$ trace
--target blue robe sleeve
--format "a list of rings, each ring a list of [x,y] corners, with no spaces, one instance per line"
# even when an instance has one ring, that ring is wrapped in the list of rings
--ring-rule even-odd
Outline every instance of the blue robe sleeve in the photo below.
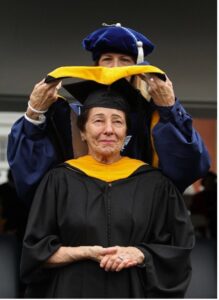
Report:
[[[165,107],[155,107],[159,110],[160,119],[153,129],[152,134],[155,148],[159,158],[159,166],[165,175],[169,177],[176,185],[180,191],[184,191],[186,187],[187,187],[200,178],[205,176],[210,166],[210,160],[208,152],[204,143],[198,132],[192,127],[192,119],[177,99],[175,103],[171,108]]]
[[[34,192],[37,185],[45,173],[53,166],[57,163],[57,155],[53,145],[46,133],[46,128],[47,124],[45,123],[41,125],[35,125],[26,120],[24,117],[21,117],[12,127],[11,131],[9,135],[7,152],[9,165],[12,171],[13,176],[18,194],[21,199],[25,200],[25,202],[29,202],[29,199],[33,197]]]
[[[12,127],[9,137],[7,151],[9,165],[11,169],[19,197],[26,203],[30,205],[37,186],[42,178],[48,170],[60,163],[73,157],[70,118],[70,106],[75,110],[78,109],[78,105],[70,105],[63,98],[58,100],[51,107],[46,115],[46,122],[41,125],[35,125],[26,120],[24,117],[20,118]]]

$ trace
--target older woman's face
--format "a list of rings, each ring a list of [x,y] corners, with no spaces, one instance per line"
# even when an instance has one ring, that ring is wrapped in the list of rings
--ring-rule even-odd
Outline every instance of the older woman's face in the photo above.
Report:
[[[97,156],[110,157],[118,157],[123,146],[126,135],[127,128],[125,116],[124,112],[116,109],[96,107],[90,109],[88,118],[87,122],[85,126],[85,130],[82,134],[83,138],[86,140],[88,147],[89,154],[95,157]]]

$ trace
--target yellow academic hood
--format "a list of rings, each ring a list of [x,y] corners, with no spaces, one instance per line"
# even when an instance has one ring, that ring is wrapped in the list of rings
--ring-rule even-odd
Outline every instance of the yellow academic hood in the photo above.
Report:
[[[106,67],[96,66],[66,66],[60,67],[54,70],[48,74],[45,81],[48,83],[58,79],[73,78],[78,78],[86,80],[91,80],[102,84],[109,85],[118,80],[122,78],[134,75],[151,73],[155,74],[162,79],[165,80],[165,72],[160,69],[154,66],[150,65],[134,65],[132,66],[127,66],[110,68]]]

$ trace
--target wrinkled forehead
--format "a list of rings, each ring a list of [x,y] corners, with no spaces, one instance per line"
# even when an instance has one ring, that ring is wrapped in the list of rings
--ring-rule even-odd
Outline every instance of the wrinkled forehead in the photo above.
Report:
[[[93,107],[88,110],[88,118],[98,117],[107,118],[118,118],[125,119],[125,112],[121,110],[115,108],[97,107]]]

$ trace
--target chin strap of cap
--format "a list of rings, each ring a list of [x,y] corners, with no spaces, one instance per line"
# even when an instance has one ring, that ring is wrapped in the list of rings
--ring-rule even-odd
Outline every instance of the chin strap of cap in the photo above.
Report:
[[[137,59],[136,63],[138,64],[144,62],[144,56],[143,43],[142,41],[138,41],[133,33],[127,28],[122,26],[121,23],[112,24],[102,23],[102,26],[114,26],[119,27],[123,29],[127,32],[132,36],[136,43],[137,51],[138,52]]]

